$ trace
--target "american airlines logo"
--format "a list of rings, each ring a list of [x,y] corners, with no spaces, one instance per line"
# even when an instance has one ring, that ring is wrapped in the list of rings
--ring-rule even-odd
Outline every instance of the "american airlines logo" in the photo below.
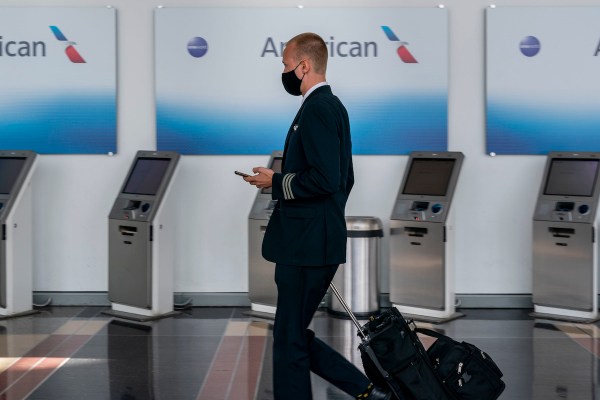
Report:
[[[382,30],[390,41],[394,42],[400,46],[397,49],[397,53],[401,60],[405,63],[418,63],[418,62],[407,48],[409,42],[401,41],[394,33],[389,26],[381,26]]]
[[[0,35],[0,57],[22,58],[41,57],[47,57],[47,42],[40,40],[18,40],[11,38],[6,38]],[[80,54],[75,47],[76,42],[68,40],[61,30],[56,26],[49,26],[52,33],[59,42],[63,44],[65,53],[69,60],[73,63],[86,63],[85,59]]]
[[[328,50],[328,57],[339,57],[362,58],[378,57],[378,46],[376,42],[371,41],[349,40],[341,40],[337,39],[333,36],[330,36],[328,40],[323,39]],[[286,42],[282,41],[277,41],[272,37],[268,37],[263,46],[260,56],[263,57],[269,56],[282,57]]]
[[[377,58],[379,52],[378,43],[373,41],[354,40],[344,39],[341,40],[333,36],[323,38],[328,50],[328,57],[335,57],[364,58]],[[398,45],[396,52],[400,58],[405,63],[419,63],[411,53],[408,48],[409,43],[399,39],[389,26],[380,26],[388,40]],[[260,56],[263,57],[270,56],[281,57],[285,46],[287,42],[275,40],[273,37],[268,37],[263,46]]]
[[[61,42],[65,47],[65,52],[67,56],[72,63],[87,63],[75,48],[76,42],[68,40],[65,36],[57,26],[50,26],[50,28],[57,40]]]

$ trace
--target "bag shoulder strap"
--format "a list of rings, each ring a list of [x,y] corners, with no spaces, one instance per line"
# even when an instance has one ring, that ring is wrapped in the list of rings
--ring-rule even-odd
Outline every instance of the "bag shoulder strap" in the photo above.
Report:
[[[417,327],[414,330],[415,332],[425,334],[425,335],[439,339],[447,340],[455,342],[455,340],[450,337],[436,331],[430,329]]]

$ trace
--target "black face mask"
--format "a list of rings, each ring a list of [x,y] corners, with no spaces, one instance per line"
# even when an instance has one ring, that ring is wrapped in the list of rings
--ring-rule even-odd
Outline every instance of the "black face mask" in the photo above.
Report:
[[[290,94],[294,96],[299,96],[302,94],[300,89],[301,85],[304,75],[301,79],[296,76],[295,71],[297,69],[301,62],[292,70],[287,72],[282,73],[282,82],[285,90]]]

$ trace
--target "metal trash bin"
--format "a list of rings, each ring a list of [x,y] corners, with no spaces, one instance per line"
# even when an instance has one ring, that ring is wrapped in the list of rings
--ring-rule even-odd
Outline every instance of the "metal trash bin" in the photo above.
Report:
[[[347,236],[347,250],[346,263],[340,265],[334,278],[333,282],[353,312],[358,317],[366,317],[379,311],[379,296],[378,273],[380,261],[380,243],[383,236],[383,226],[381,220],[375,217],[356,217],[346,216]],[[343,316],[348,316],[338,299],[332,293],[329,297],[328,312],[334,315]]]

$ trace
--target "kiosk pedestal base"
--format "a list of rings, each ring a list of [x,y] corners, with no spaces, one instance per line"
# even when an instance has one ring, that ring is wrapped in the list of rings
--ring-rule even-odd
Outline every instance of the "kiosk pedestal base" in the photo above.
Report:
[[[548,319],[553,320],[587,324],[597,322],[600,318],[597,312],[588,312],[564,309],[541,306],[534,305],[534,312],[530,313],[530,316],[540,319]]]
[[[270,305],[259,304],[255,303],[251,303],[251,307],[252,311],[256,312],[272,314],[275,315],[276,311],[276,306]]]
[[[275,316],[276,308],[275,306],[251,303],[251,310],[242,314],[246,315],[269,320],[274,320]]]
[[[41,311],[35,310],[29,310],[25,311],[11,314],[8,314],[4,315],[0,314],[0,321],[3,320],[21,317],[39,313]]]
[[[104,314],[116,317],[139,322],[146,322],[176,316],[182,313],[178,311],[171,311],[161,312],[150,310],[115,304],[113,304],[111,310],[107,310],[102,312]]]
[[[448,322],[462,317],[465,315],[455,311],[438,311],[406,306],[393,304],[393,306],[400,311],[403,316],[407,319],[412,319],[416,321],[427,322],[436,324]]]

